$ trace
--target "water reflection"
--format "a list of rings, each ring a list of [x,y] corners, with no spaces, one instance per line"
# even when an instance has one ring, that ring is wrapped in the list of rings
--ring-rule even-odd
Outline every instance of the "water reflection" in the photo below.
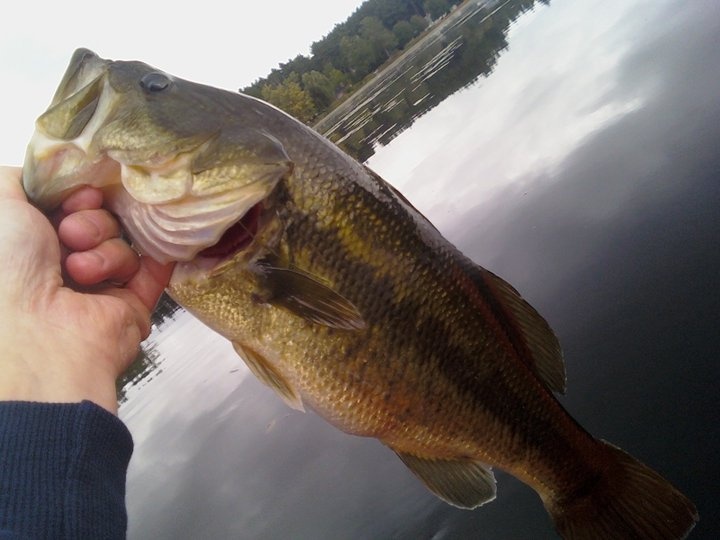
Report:
[[[425,36],[346,101],[317,123],[315,129],[337,143],[346,151],[363,162],[371,157],[377,145],[385,145],[413,124],[415,120],[445,100],[448,96],[469,85],[492,71],[499,55],[507,46],[505,36],[512,21],[535,5],[535,0],[467,1],[449,14]]]
[[[137,355],[131,366],[117,382],[118,398],[121,405],[128,399],[128,394],[140,388],[146,383],[161,372],[160,364],[163,359],[158,349],[158,342],[154,337],[142,343]],[[151,317],[153,336],[157,336],[166,326],[175,320],[174,316],[181,308],[164,293],[159,300]]]
[[[547,316],[561,337],[568,365],[569,389],[563,404],[593,433],[621,445],[671,479],[697,504],[702,518],[692,538],[713,538],[720,525],[716,512],[717,444],[720,428],[717,422],[720,342],[717,331],[720,308],[720,157],[716,151],[720,133],[720,14],[715,1],[558,1],[520,17],[510,28],[507,47],[489,77],[449,97],[386,147],[378,147],[369,164],[396,185],[471,257],[510,280]],[[250,375],[227,343],[182,311],[151,339],[161,372],[132,389],[120,411],[137,441],[127,486],[131,538],[555,538],[537,495],[508,476],[498,475],[498,501],[470,513],[440,503],[377,441],[346,436],[313,415],[292,411]]]

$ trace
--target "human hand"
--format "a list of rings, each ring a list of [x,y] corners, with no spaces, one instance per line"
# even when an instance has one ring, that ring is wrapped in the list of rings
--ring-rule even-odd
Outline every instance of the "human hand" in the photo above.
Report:
[[[113,217],[102,208],[102,192],[93,188],[83,188],[67,199],[56,217],[57,233],[47,218],[27,201],[21,185],[21,168],[0,167],[0,357],[0,400],[18,400],[48,402],[75,402],[87,399],[114,413],[118,412],[115,381],[124,372],[135,357],[140,342],[150,331],[150,312],[169,280],[174,265],[162,265],[146,257],[139,258],[129,245],[119,238],[119,226]]]

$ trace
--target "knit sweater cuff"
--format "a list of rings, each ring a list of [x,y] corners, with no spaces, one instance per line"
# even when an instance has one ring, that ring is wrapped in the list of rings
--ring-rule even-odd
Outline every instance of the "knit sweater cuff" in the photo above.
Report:
[[[89,401],[71,404],[54,404],[23,402],[0,402],[0,534],[10,532],[18,538],[124,538],[127,522],[124,497],[126,473],[133,446],[131,435],[123,423],[111,413]]]

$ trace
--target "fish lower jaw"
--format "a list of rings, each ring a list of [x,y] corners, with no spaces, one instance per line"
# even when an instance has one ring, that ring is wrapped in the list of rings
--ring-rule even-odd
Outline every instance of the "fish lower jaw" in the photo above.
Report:
[[[252,258],[252,251],[247,248],[222,256],[204,255],[200,254],[196,255],[191,261],[177,261],[169,284],[170,289],[177,284],[183,284],[189,281],[201,282],[218,276],[228,270],[239,265],[246,266]]]
[[[219,258],[197,257],[190,261],[181,261],[176,263],[170,280],[168,286],[170,292],[177,286],[185,284],[189,281],[199,281],[210,277],[216,270],[219,266],[223,266],[223,260]]]

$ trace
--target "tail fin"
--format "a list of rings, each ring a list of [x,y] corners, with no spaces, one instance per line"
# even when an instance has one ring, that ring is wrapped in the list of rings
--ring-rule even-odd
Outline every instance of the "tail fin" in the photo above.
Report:
[[[563,538],[577,540],[631,540],[668,540],[685,538],[698,520],[698,513],[693,503],[657,473],[618,448],[601,441],[602,445],[616,458],[616,465],[608,476],[598,483],[595,489],[584,497],[558,502],[546,501],[546,506],[554,521],[557,529]]]

